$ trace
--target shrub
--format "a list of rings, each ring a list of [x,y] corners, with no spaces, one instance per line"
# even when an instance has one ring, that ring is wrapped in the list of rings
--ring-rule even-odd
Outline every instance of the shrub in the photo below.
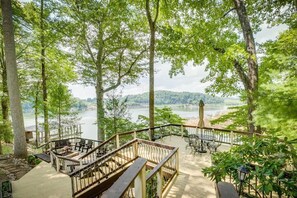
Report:
[[[204,175],[217,182],[223,180],[228,175],[230,175],[236,185],[239,183],[237,169],[242,165],[246,166],[249,170],[249,174],[247,175],[247,179],[252,179],[257,176],[259,183],[257,187],[257,191],[266,194],[268,194],[273,191],[278,193],[279,196],[284,195],[296,197],[297,195],[297,155],[292,143],[286,140],[281,141],[275,137],[268,137],[264,138],[254,137],[243,138],[243,145],[234,147],[229,151],[220,153],[216,153],[212,155],[213,163],[212,167],[203,168]]]

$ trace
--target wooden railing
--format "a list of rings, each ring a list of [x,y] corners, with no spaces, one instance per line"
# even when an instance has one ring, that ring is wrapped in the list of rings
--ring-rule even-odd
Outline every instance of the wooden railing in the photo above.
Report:
[[[168,146],[157,143],[151,142],[144,140],[138,140],[138,144],[137,146],[138,150],[138,154],[141,159],[146,159],[147,163],[146,166],[149,171],[145,178],[141,178],[143,173],[138,174],[136,171],[132,176],[129,169],[124,173],[125,183],[121,183],[121,178],[111,187],[110,187],[108,191],[103,194],[106,197],[122,197],[123,194],[125,198],[126,197],[157,197],[161,198],[166,196],[167,191],[172,183],[173,179],[177,176],[179,168],[178,153],[178,148]],[[138,180],[136,185],[134,180],[137,175],[143,180],[141,181]],[[145,190],[143,190],[143,186],[145,186]],[[153,169],[150,168],[154,165]]]
[[[196,126],[176,124],[169,124],[165,125],[152,128],[149,128],[132,131],[121,133],[114,135],[104,142],[103,143],[97,142],[97,146],[87,153],[81,156],[78,160],[81,168],[85,165],[91,163],[101,157],[118,148],[128,141],[137,138],[145,139],[149,140],[151,131],[154,130],[155,138],[156,139],[162,138],[166,136],[172,135],[176,135],[186,137],[191,134],[204,133],[202,134],[215,136],[214,140],[224,143],[232,145],[230,146],[241,144],[241,138],[244,136],[249,136],[252,134],[247,132],[227,130],[223,129],[209,128],[205,127],[203,128],[199,128]],[[159,161],[165,157],[168,153],[168,148],[162,149],[158,147],[160,155],[155,156],[147,156],[145,152],[149,153],[152,148],[156,149],[156,147],[148,148],[142,148],[140,145],[140,156],[148,159],[150,161]],[[82,138],[73,138],[69,140],[73,143],[78,142]],[[147,142],[146,146],[150,145]],[[152,157],[152,159],[147,158],[148,157]],[[49,145],[52,147],[55,145]]]
[[[107,198],[134,197],[145,197],[145,187],[146,189],[145,180],[145,172],[146,168],[145,167],[147,160],[143,158],[138,158],[125,172],[109,189],[102,194],[101,198]]]
[[[117,173],[130,165],[139,157],[146,158],[150,164],[147,164],[148,169],[153,169],[154,172],[159,172],[163,174],[162,181],[162,185],[166,185],[177,172],[178,163],[177,150],[175,147],[168,146],[158,143],[138,139],[134,139],[119,148],[108,153],[98,158],[94,161],[87,164],[81,164],[82,168],[70,174],[72,185],[73,195],[74,197],[96,184],[100,183],[105,180],[110,176]],[[154,167],[159,167],[155,171]],[[161,163],[162,169],[159,164]]]
[[[179,169],[179,163],[178,148],[174,148],[166,157],[162,159],[160,163],[151,171],[149,173],[146,178],[146,197],[158,197],[160,198],[165,196],[170,185],[169,185],[173,180],[174,177],[177,176]]]
[[[85,190],[107,179],[111,175],[116,173],[133,162],[137,157],[135,146],[138,140],[134,140],[127,143],[120,148],[113,151],[101,157],[82,168],[70,174],[72,186],[73,197],[74,197]]]
[[[89,152],[81,156],[78,160],[81,168],[95,161],[99,158],[113,151],[123,145],[128,141],[137,138],[145,139],[149,140],[151,132],[154,129],[155,139],[163,138],[164,136],[175,135],[186,137],[191,134],[201,133],[205,135],[209,135],[214,136],[215,141],[219,141],[223,143],[230,144],[231,146],[241,144],[241,138],[245,136],[250,136],[251,133],[239,131],[235,131],[223,129],[211,128],[203,127],[205,128],[198,128],[197,126],[176,124],[169,124],[165,125],[152,128],[149,128],[132,131],[116,134],[111,137],[106,141],[102,143],[99,141],[95,141],[95,147]],[[161,162],[159,161],[168,155],[168,146],[163,145],[158,148],[154,146],[149,147],[151,143],[147,142],[146,144],[140,145],[139,152],[139,156],[146,158],[150,161]],[[52,141],[40,146],[39,148],[54,148],[56,141]],[[83,138],[70,138],[68,139],[73,146],[77,141],[78,142]],[[153,156],[147,154],[153,149],[158,149],[159,155]],[[59,160],[61,161],[64,159],[60,157]],[[64,162],[60,162],[61,164],[65,164]]]

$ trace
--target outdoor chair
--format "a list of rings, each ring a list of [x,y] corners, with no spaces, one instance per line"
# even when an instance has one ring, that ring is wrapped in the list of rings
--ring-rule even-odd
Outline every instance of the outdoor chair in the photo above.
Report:
[[[80,142],[76,142],[74,150],[75,148],[75,151],[77,147],[78,148],[79,152],[81,148],[85,146],[85,139],[81,139]]]
[[[82,147],[82,151],[86,150],[87,153],[89,149],[92,149],[93,145],[93,141],[92,140],[88,140],[88,142]]]
[[[100,148],[96,155],[97,158],[99,158],[106,154],[107,152],[107,148],[105,147],[101,148]]]
[[[215,140],[214,138],[214,140],[207,143],[207,148],[209,149],[210,153],[217,152],[218,147],[220,146],[222,141],[223,135],[224,134],[222,134],[217,135],[220,136]]]
[[[53,150],[57,151],[57,149],[60,149],[66,146],[71,146],[71,144],[69,140],[70,139],[62,139],[64,140],[60,140],[54,141],[54,145]]]
[[[188,137],[185,138],[185,141],[189,144],[186,145],[186,149],[189,147],[193,148],[192,147],[196,139],[196,135],[192,134],[189,134]]]
[[[200,151],[198,150],[201,150],[201,141],[199,137],[197,136],[196,136],[192,143],[192,147],[195,155],[195,153]]]

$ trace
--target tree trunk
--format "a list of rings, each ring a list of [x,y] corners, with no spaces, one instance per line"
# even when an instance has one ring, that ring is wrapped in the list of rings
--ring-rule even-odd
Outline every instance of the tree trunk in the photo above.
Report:
[[[36,139],[36,146],[40,145],[39,144],[40,138],[40,134],[38,126],[38,108],[37,103],[38,99],[38,95],[36,93],[35,98],[35,105],[34,109],[35,113],[34,112],[35,118],[35,123]]]
[[[105,139],[105,134],[103,126],[104,112],[104,108],[103,95],[102,80],[101,83],[99,79],[97,79],[96,93],[97,99],[97,124],[98,140],[100,140],[104,141]]]
[[[6,70],[7,68],[7,77],[10,105],[12,120],[12,124],[14,132],[14,154],[16,158],[27,158],[27,148],[25,134],[23,115],[21,104],[20,95],[19,84],[17,70],[16,58],[14,37],[12,17],[12,11],[11,0],[1,0],[1,4],[3,19],[3,28],[5,48],[5,56],[7,65]]]
[[[2,44],[1,49],[1,60],[2,74],[1,72],[2,80],[2,94],[1,101],[3,125],[3,127],[7,128],[5,130],[5,131],[9,131],[10,133],[12,132],[10,129],[9,110],[9,100],[7,82],[7,78],[6,63],[4,55],[4,44],[2,41],[1,46]],[[5,142],[11,142],[10,138],[11,137],[6,135],[3,139],[4,139]]]
[[[150,10],[150,1],[146,0],[146,13],[149,25],[150,31],[150,38],[149,57],[149,127],[151,130],[151,140],[155,139],[154,138],[154,129],[153,131],[154,125],[154,67],[155,49],[155,40],[156,26],[156,22],[158,17],[159,9],[159,0],[157,0],[156,5],[156,13],[153,20],[152,18]]]
[[[253,35],[253,32],[251,28],[246,9],[245,5],[243,0],[234,0],[234,3],[241,26],[243,32],[243,36],[246,44],[246,50],[249,54],[249,56],[247,60],[248,66],[248,72],[247,76],[249,80],[249,81],[248,85],[246,89],[247,95],[248,117],[248,131],[252,133],[256,132],[253,117],[253,112],[254,112],[256,108],[256,104],[258,88],[258,67],[256,55],[256,47]]]
[[[61,99],[59,99],[58,112],[58,131],[59,139],[63,138],[62,137],[61,132]]]
[[[48,101],[47,92],[47,80],[46,76],[45,57],[45,44],[44,27],[43,16],[44,12],[43,10],[44,4],[43,0],[41,0],[40,22],[40,27],[41,35],[40,39],[41,49],[41,59],[42,77],[42,81],[43,97],[43,101],[44,119],[44,128],[45,138],[45,142],[48,142],[50,139],[49,125],[48,118],[48,104],[47,99]]]
[[[153,27],[150,32],[150,38],[149,57],[149,121],[149,128],[151,128],[151,139],[153,140],[154,134],[154,130],[152,130],[153,127],[154,129],[154,59],[155,53],[154,55],[155,49],[155,28]]]
[[[103,48],[104,50],[103,44],[104,46],[103,39],[103,33],[102,26],[100,23],[98,37],[99,43],[99,47],[96,60],[97,73],[96,84],[97,107],[97,128],[98,140],[100,140],[104,141],[105,139],[105,134],[103,126],[104,112],[104,103],[103,98],[104,100],[103,81],[103,70],[102,66]]]
[[[8,97],[7,82],[6,63],[5,61],[3,37],[1,34],[1,69],[2,83],[2,87],[3,93],[1,99],[2,115],[2,119],[3,127],[6,127],[8,123],[9,119],[8,121]],[[3,131],[6,131],[5,129],[0,131],[0,154],[3,154],[2,146],[1,142],[3,141],[1,140],[5,140],[5,132]],[[3,32],[1,29],[1,33]]]

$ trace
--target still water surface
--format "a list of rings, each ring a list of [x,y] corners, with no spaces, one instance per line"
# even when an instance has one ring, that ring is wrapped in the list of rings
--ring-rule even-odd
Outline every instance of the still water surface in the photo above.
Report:
[[[84,138],[97,139],[96,130],[96,110],[90,110],[78,114],[81,119],[80,123],[81,123],[83,133],[82,136]],[[177,114],[183,118],[187,119],[191,119],[198,118],[198,107],[192,106],[170,106],[175,114]],[[216,115],[221,113],[227,110],[228,106],[227,106],[223,104],[206,104],[204,108],[205,116],[209,118]],[[148,116],[148,107],[146,108],[128,108],[131,118],[132,121],[136,122],[138,118],[138,115],[141,115]],[[25,115],[25,126],[30,126],[35,124],[33,115]]]

